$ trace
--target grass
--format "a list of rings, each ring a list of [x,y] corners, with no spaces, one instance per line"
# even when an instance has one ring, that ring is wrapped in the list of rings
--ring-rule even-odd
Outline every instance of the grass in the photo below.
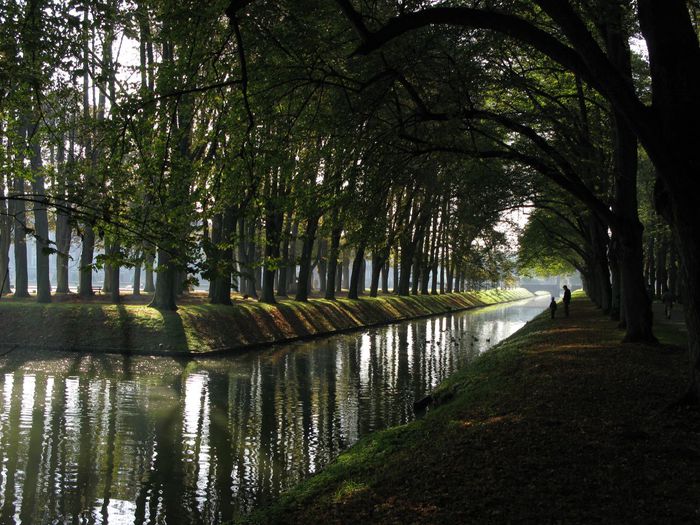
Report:
[[[353,300],[342,298],[336,300],[312,299],[307,302],[283,300],[272,306],[251,300],[238,300],[231,306],[190,303],[183,304],[176,312],[159,311],[139,304],[110,305],[102,303],[57,302],[45,305],[32,300],[3,299],[0,303],[0,328],[3,334],[2,347],[36,347],[53,349],[142,354],[198,355],[232,350],[323,335],[401,320],[526,298],[533,295],[523,289],[514,289],[406,297],[386,296]]]
[[[603,522],[700,522],[700,412],[692,407],[672,407],[685,388],[687,354],[661,335],[661,345],[620,344],[622,333],[583,296],[575,295],[570,318],[548,319],[548,312],[536,318],[517,333],[441,384],[434,396],[440,405],[415,422],[366,436],[323,471],[283,495],[276,503],[249,516],[247,523],[405,523],[557,522],[574,523]]]

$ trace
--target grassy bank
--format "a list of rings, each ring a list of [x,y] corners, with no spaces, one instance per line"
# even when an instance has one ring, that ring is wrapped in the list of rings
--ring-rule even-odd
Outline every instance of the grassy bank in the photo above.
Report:
[[[407,297],[387,296],[372,298],[327,300],[313,299],[307,302],[284,300],[275,305],[268,305],[249,300],[236,301],[233,306],[202,304],[187,304],[180,306],[176,312],[163,312],[141,305],[111,305],[99,303],[56,303],[44,305],[28,300],[3,300],[0,304],[0,327],[3,347],[35,347],[71,350],[155,354],[202,354],[227,351],[278,342],[288,341],[419,317],[531,297],[530,291],[515,289]]]
[[[571,318],[550,320],[545,313],[440,386],[436,395],[441,405],[413,423],[372,434],[341,455],[332,465],[284,495],[275,505],[252,516],[251,521],[259,523],[465,523],[518,522],[546,523],[631,522],[700,522],[700,413],[694,408],[669,408],[683,391],[688,354],[670,341],[654,347],[619,343],[622,333],[583,297],[574,298]]]

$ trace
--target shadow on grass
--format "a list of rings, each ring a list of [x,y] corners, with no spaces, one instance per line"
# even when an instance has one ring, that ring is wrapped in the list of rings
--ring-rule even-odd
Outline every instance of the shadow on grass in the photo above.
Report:
[[[188,351],[189,347],[185,330],[180,314],[178,312],[164,311],[159,311],[163,324],[163,331],[166,341],[162,343],[165,348],[160,347],[154,350],[167,350]]]

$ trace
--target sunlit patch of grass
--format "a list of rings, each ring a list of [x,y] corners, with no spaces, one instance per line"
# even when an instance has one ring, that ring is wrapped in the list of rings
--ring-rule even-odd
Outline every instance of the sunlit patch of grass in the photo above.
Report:
[[[363,492],[368,491],[368,486],[366,483],[362,483],[350,480],[343,482],[340,487],[336,492],[333,497],[333,501],[336,503],[341,503],[348,498],[356,496]]]
[[[185,303],[175,312],[160,311],[143,305],[92,303],[56,303],[41,305],[33,301],[0,301],[0,329],[4,328],[5,340],[8,344],[36,345],[45,348],[69,349],[102,352],[197,354],[332,333],[342,330],[357,328],[484,305],[497,299],[504,301],[530,297],[530,293],[524,290],[499,291],[493,292],[470,292],[439,295],[362,297],[356,300],[341,298],[337,300],[313,299],[307,302],[284,300],[272,305],[250,300],[237,300],[233,306]],[[36,326],[43,327],[40,335],[28,340],[28,334],[34,334]]]

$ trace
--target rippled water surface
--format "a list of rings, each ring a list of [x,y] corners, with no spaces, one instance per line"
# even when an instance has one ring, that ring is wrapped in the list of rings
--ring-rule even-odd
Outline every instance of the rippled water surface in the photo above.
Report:
[[[247,512],[321,468],[360,437],[375,430],[407,422],[414,417],[412,405],[456,369],[513,332],[546,307],[547,297],[439,317],[402,323],[376,329],[222,358],[190,361],[159,357],[94,356],[17,350],[0,359],[0,523],[101,523],[108,524],[175,523],[218,523]]]

